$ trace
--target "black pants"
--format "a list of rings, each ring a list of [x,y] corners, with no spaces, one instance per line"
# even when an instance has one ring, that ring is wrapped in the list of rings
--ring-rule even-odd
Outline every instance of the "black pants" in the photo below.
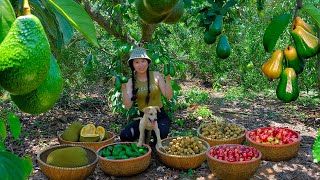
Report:
[[[139,130],[139,126],[140,120],[135,120],[130,123],[121,131],[120,136],[121,141],[127,141],[131,142],[136,140],[138,139],[140,134]],[[160,131],[160,135],[161,139],[163,139],[167,137],[169,133],[169,130],[171,125],[171,121],[168,116],[164,111],[162,107],[161,109],[161,112],[158,112],[157,115],[157,119],[158,127]],[[154,145],[156,142],[156,136],[154,131],[152,131],[152,135],[154,140]],[[142,115],[143,117],[143,112]]]

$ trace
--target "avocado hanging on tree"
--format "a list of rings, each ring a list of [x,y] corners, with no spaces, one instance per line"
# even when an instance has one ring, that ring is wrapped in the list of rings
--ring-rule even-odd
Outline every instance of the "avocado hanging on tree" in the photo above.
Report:
[[[220,35],[216,50],[216,53],[219,58],[224,59],[228,58],[230,56],[231,52],[231,48],[227,39],[226,35],[222,34],[223,35]]]
[[[262,67],[262,72],[270,79],[276,79],[280,77],[283,67],[283,57],[284,59],[283,51],[281,50],[278,50],[274,51],[270,59],[263,64]]]
[[[296,74],[300,74],[303,70],[305,65],[305,60],[299,57],[296,50],[293,46],[288,46],[288,47],[284,49],[284,52],[285,60],[288,66],[289,67],[293,68],[295,70]]]
[[[31,14],[29,5],[27,0],[24,0],[24,15],[18,17],[12,24],[8,33],[0,46],[0,85],[11,94],[18,95],[26,94],[36,89],[46,78],[49,71],[50,61],[50,45],[43,27],[39,19],[35,16]]]

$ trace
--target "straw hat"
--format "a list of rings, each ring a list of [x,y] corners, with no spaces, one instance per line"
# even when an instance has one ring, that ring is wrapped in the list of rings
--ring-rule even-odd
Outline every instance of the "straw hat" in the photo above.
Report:
[[[141,47],[137,47],[139,48],[136,48],[130,52],[130,59],[129,57],[128,62],[133,59],[140,58],[144,58],[150,61],[148,62],[150,63],[152,61],[151,58],[149,58],[147,54],[145,49]]]

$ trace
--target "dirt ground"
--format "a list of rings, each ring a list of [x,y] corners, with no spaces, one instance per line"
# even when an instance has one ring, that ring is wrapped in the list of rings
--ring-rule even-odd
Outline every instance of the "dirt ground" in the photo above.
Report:
[[[210,102],[208,106],[214,113],[214,115],[223,117],[229,121],[240,124],[250,130],[260,127],[269,126],[278,126],[290,128],[300,133],[302,139],[298,156],[290,160],[278,162],[262,161],[259,168],[252,178],[256,180],[267,179],[320,179],[320,165],[312,162],[312,146],[317,134],[317,130],[320,126],[320,106],[313,108],[292,104],[284,104],[277,100],[269,99],[262,97],[255,99],[247,99],[241,102],[235,101],[224,101],[224,97],[222,93],[213,92],[211,89],[205,89],[210,91]],[[77,120],[86,123],[90,122],[101,125],[112,131],[116,129],[116,125],[123,125],[127,122],[119,116],[112,115],[110,109],[105,102],[105,98],[101,93],[95,93],[95,101],[88,102],[84,100],[77,103],[67,105],[60,101],[53,109],[46,113],[38,116],[33,116],[21,113],[17,110],[17,115],[21,118],[23,125],[22,134],[19,142],[15,141],[9,139],[6,143],[7,149],[21,156],[29,154],[32,158],[34,167],[33,172],[30,178],[35,180],[44,179],[48,179],[42,172],[37,163],[36,158],[37,154],[43,150],[54,145],[58,145],[57,132],[61,132],[70,122]],[[127,177],[114,177],[106,175],[98,165],[95,171],[88,179],[93,180],[116,179],[202,179],[218,179],[210,171],[207,162],[202,163],[201,166],[193,170],[183,171],[171,168],[166,166],[160,162],[155,152],[152,152],[152,158],[151,163],[147,169],[142,173],[135,176]],[[177,111],[174,115],[184,121],[183,127],[175,123],[172,124],[172,133],[169,134],[170,137],[175,132],[186,130],[196,131],[202,121],[200,120],[191,120],[187,118],[186,114],[191,113],[198,107],[196,106]],[[197,81],[179,83],[184,90],[195,86],[200,87]],[[9,105],[1,103],[2,108]],[[116,141],[120,141],[117,135]]]

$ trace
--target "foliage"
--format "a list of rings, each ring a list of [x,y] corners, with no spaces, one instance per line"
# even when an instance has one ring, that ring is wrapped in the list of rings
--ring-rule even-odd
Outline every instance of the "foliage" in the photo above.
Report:
[[[15,115],[11,112],[10,112],[7,117],[6,119],[2,118],[0,118],[0,166],[3,167],[0,171],[1,177],[5,179],[14,179],[21,180],[25,179],[29,176],[31,175],[32,169],[32,161],[30,157],[29,156],[25,157],[19,157],[12,153],[6,150],[4,143],[7,137],[7,132],[6,128],[8,123],[10,130],[11,134],[16,141],[19,137],[21,132],[21,126],[20,119]],[[0,117],[3,117],[6,113],[2,113]]]
[[[194,113],[195,116],[197,117],[201,117],[206,119],[210,118],[213,114],[213,113],[207,106],[203,106],[198,108],[197,108]]]
[[[313,161],[316,163],[320,162],[320,129],[318,129],[318,134],[313,146],[313,152],[312,150],[313,154]]]
[[[202,104],[206,103],[209,99],[209,93],[207,91],[203,90],[199,89],[201,88],[194,87],[196,88],[193,88],[187,91],[184,95],[184,96],[186,103],[191,104]]]

